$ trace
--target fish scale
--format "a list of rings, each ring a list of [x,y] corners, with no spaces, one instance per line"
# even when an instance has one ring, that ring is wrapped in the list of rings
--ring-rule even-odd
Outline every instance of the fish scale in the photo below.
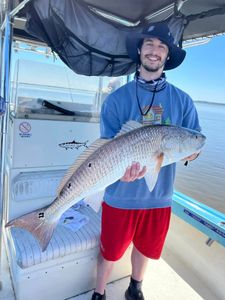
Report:
[[[62,214],[70,207],[80,200],[89,196],[113,183],[123,177],[127,167],[132,165],[133,162],[139,162],[142,167],[146,166],[149,171],[145,178],[148,188],[151,193],[156,183],[160,167],[176,162],[194,153],[198,153],[203,147],[205,140],[205,136],[198,132],[188,129],[180,127],[166,125],[144,126],[134,121],[130,121],[122,127],[120,133],[113,139],[108,140],[100,139],[94,143],[78,157],[74,164],[68,171],[61,183],[57,198],[48,206],[40,209],[8,222],[6,226],[20,227],[30,231],[38,240],[43,251],[45,250],[52,236],[55,227]]]

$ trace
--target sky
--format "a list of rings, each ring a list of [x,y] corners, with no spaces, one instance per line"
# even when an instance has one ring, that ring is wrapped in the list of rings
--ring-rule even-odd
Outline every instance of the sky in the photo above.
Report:
[[[185,49],[187,53],[184,62],[177,68],[173,70],[166,72],[168,81],[174,84],[186,92],[195,100],[211,102],[225,103],[225,35],[221,36],[214,37],[211,41],[206,44],[192,47]]]
[[[175,85],[189,94],[194,101],[203,101],[221,103],[225,103],[225,35],[214,37],[209,43],[185,49],[187,53],[184,62],[178,68],[166,72],[168,81]],[[14,53],[12,62],[15,63],[16,59],[20,58],[33,59],[31,54],[19,52],[18,53]],[[43,59],[42,55],[38,55],[38,60],[47,63],[53,63],[53,57]]]

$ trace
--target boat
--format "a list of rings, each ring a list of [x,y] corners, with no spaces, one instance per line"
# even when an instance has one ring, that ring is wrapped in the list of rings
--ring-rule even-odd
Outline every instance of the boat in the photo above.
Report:
[[[2,0],[1,5],[1,88],[0,110],[1,118],[1,187],[0,230],[1,234],[0,247],[0,299],[9,300],[28,300],[32,299],[55,300],[73,299],[78,300],[90,299],[95,286],[96,266],[98,252],[101,214],[82,202],[73,207],[62,216],[47,250],[43,252],[34,237],[24,230],[18,228],[6,229],[5,224],[13,218],[48,204],[54,199],[57,186],[66,170],[86,147],[99,136],[99,113],[102,103],[109,92],[128,81],[136,68],[126,53],[125,38],[132,30],[140,31],[148,22],[167,21],[179,45],[185,47],[197,46],[225,33],[225,0],[199,0],[156,1],[144,0],[103,1],[99,0],[69,0],[65,1],[51,0]],[[151,261],[144,284],[144,292],[146,299],[225,299],[224,281],[225,277],[225,214],[175,190],[173,198],[173,213],[170,231],[168,235],[162,257],[158,262]],[[130,272],[130,247],[125,255],[115,266],[107,287],[107,300],[124,299],[124,291],[128,284]],[[114,49],[108,39],[105,43],[106,37],[122,43]],[[27,58],[34,56],[39,58],[35,61]],[[73,222],[75,215],[79,222]]]

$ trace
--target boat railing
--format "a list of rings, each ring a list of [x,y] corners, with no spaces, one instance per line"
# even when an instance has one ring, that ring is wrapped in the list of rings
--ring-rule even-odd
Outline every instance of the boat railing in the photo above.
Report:
[[[205,234],[207,238],[206,243],[209,247],[215,241],[225,247],[225,214],[214,209],[208,206],[203,203],[199,202],[194,199],[176,191],[175,192],[173,198],[173,213]]]

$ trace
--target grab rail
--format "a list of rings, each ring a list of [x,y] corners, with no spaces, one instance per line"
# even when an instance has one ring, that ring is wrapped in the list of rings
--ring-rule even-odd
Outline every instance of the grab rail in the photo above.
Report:
[[[206,243],[209,247],[215,241],[216,241],[225,247],[225,215],[218,211],[179,192],[175,191],[173,197],[173,202],[172,209],[173,213],[202,232],[208,236]]]

